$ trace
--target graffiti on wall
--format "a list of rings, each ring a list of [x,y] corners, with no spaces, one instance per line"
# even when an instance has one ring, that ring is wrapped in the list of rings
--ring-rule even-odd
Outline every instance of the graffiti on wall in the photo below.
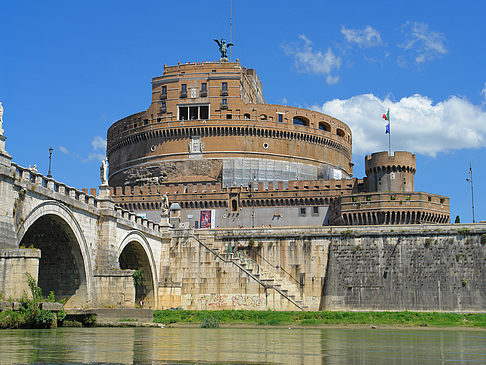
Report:
[[[264,305],[264,299],[260,296],[254,296],[244,295],[238,294],[240,295],[234,295],[232,298],[232,302],[233,306],[244,307],[260,307],[263,303]]]
[[[220,307],[237,308],[241,307],[252,308],[256,308],[260,307],[264,305],[264,297],[257,295],[246,295],[238,294],[234,295],[230,294],[204,294],[199,297],[200,302],[202,307],[215,307],[222,308]]]

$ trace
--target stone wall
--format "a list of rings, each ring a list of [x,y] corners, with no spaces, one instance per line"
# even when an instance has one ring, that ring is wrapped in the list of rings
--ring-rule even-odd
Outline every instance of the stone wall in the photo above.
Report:
[[[0,249],[0,293],[4,300],[11,299],[15,300],[21,298],[24,292],[30,296],[31,293],[27,283],[27,278],[26,273],[29,273],[37,281],[38,275],[39,261],[41,257],[41,253],[40,250],[34,249]]]
[[[109,271],[101,272],[94,275],[95,299],[94,307],[103,308],[133,308],[140,303],[135,303],[135,289],[133,275],[134,270],[111,270]]]
[[[288,293],[307,310],[414,310],[481,311],[486,310],[486,268],[486,224],[469,225],[442,225],[353,227],[352,231],[344,227],[322,228],[289,228],[221,229],[193,232],[203,244],[191,238],[192,231],[175,231],[169,248],[170,258],[163,264],[159,289],[159,305],[165,308],[179,306],[185,309],[250,309],[299,310],[277,291],[263,288],[250,274],[260,273],[260,277],[274,278],[270,285],[288,289]],[[238,267],[239,261],[224,259],[229,251],[240,253],[254,263],[251,270],[248,265],[242,269]]]
[[[340,310],[418,310],[451,311],[486,311],[486,271],[485,267],[486,255],[486,224],[465,226],[453,225],[440,226],[434,229],[430,227],[418,227],[396,230],[382,228],[373,230],[361,229],[341,232],[341,237],[334,239],[330,251],[327,275],[323,291],[323,298],[321,309]]]

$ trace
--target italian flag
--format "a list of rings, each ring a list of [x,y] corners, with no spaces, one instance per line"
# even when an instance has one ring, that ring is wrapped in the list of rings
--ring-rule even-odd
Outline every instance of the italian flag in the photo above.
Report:
[[[383,119],[387,120],[385,121],[390,121],[389,113],[389,109],[388,109],[386,114],[383,114]]]

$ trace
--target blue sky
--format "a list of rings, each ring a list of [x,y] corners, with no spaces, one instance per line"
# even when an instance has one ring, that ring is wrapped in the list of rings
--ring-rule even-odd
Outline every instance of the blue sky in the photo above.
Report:
[[[451,196],[451,220],[458,214],[463,222],[472,222],[470,185],[465,180],[472,160],[474,177],[476,220],[486,220],[486,147],[486,41],[485,3],[481,1],[273,1],[233,0],[233,59],[238,58],[245,67],[255,68],[263,84],[264,97],[268,103],[293,105],[322,111],[342,120],[353,128],[355,176],[364,177],[364,154],[387,149],[387,138],[382,114],[389,108],[392,126],[392,150],[409,150],[417,154],[416,190]],[[24,166],[36,164],[40,172],[48,173],[48,146],[54,146],[52,173],[56,179],[76,187],[96,187],[99,183],[99,162],[103,155],[107,128],[117,119],[148,108],[151,96],[150,78],[162,74],[163,64],[217,60],[219,56],[214,38],[229,37],[229,0],[169,2],[163,1],[37,1],[7,0],[2,2],[0,29],[0,100],[5,108],[4,126],[8,150],[16,162]]]

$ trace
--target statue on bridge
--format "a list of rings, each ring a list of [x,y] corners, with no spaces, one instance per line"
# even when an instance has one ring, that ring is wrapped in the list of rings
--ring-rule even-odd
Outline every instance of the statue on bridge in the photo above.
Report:
[[[233,43],[226,43],[225,39],[223,37],[220,41],[216,39],[213,40],[218,44],[221,55],[220,62],[229,62],[227,55],[228,48],[231,46],[235,46],[234,45]]]
[[[169,201],[168,194],[166,193],[162,196],[161,209],[161,214],[160,225],[166,226],[170,226],[169,225],[170,206]]]
[[[100,173],[101,185],[103,186],[107,186],[108,184],[107,174],[108,164],[108,160],[106,156],[102,161],[101,164],[100,169]]]
[[[169,216],[169,209],[170,205],[169,202],[168,195],[169,194],[165,193],[162,198],[161,211],[161,215],[164,216]]]
[[[0,134],[3,134],[3,117],[4,109],[1,102],[0,103]]]

